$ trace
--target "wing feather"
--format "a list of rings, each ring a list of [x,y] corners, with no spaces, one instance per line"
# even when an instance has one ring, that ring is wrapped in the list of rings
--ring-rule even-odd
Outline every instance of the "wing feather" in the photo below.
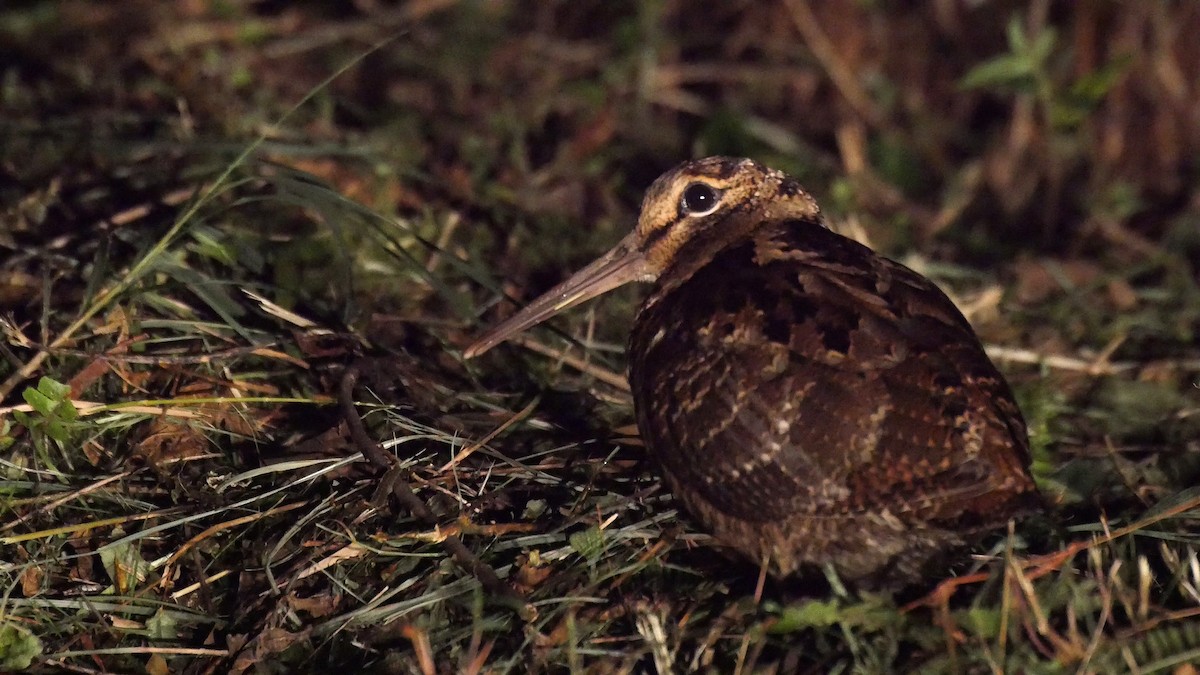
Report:
[[[652,454],[679,483],[728,516],[760,523],[800,514],[835,517],[887,510],[901,520],[947,519],[963,513],[986,517],[1000,500],[1033,488],[1023,465],[1028,452],[1023,422],[1004,382],[961,314],[937,287],[908,268],[874,255],[869,249],[823,229],[786,225],[763,231],[754,240],[721,253],[688,278],[656,288],[644,306],[632,336],[630,374],[641,426]]]

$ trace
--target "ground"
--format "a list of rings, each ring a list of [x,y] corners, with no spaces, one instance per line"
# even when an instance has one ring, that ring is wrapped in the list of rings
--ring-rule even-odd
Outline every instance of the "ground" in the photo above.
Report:
[[[107,3],[31,0],[0,5],[0,671],[46,672],[693,672],[1192,672],[1200,651],[1200,69],[1200,3],[1075,1],[637,2],[131,0]],[[1035,475],[1050,507],[984,543],[941,576],[896,594],[870,594],[821,577],[758,585],[758,569],[726,558],[677,508],[637,443],[622,354],[639,291],[627,288],[471,362],[460,356],[474,334],[605,250],[632,226],[644,187],[679,160],[711,154],[746,155],[796,176],[820,200],[834,227],[931,276],[957,300],[1015,389],[1032,433]]]

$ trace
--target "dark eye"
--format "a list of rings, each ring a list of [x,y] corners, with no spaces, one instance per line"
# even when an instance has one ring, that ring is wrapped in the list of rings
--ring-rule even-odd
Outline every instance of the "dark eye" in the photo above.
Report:
[[[685,188],[682,196],[681,205],[684,213],[690,215],[706,215],[713,212],[717,207],[720,195],[717,190],[704,183],[692,183]]]

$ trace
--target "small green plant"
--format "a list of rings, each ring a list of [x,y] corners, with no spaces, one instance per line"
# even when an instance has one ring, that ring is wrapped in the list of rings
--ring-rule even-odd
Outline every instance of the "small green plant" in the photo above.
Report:
[[[997,56],[974,67],[960,80],[960,86],[966,89],[996,88],[1032,93],[1043,109],[1047,121],[1052,128],[1067,132],[1077,128],[1119,81],[1131,62],[1129,56],[1119,56],[1102,67],[1068,83],[1062,82],[1063,77],[1056,77],[1054,59],[1058,33],[1051,28],[1043,28],[1034,35],[1029,35],[1019,16],[1013,16],[1007,27],[1008,53]]]
[[[595,565],[603,555],[607,545],[603,530],[597,527],[592,527],[588,529],[573,533],[569,538],[570,547],[586,559],[590,565]]]
[[[42,653],[42,644],[39,638],[23,627],[11,622],[0,623],[0,670],[7,672],[20,671],[29,668],[35,658]]]
[[[32,414],[14,410],[13,415],[17,423],[29,431],[39,458],[53,469],[55,465],[50,456],[48,441],[55,443],[61,451],[69,445],[72,430],[77,426],[78,412],[70,398],[70,386],[59,382],[49,377],[42,377],[36,387],[27,387],[23,393],[23,398],[32,409]]]
[[[1020,91],[1036,91],[1041,94],[1041,88],[1049,85],[1049,64],[1056,42],[1056,32],[1050,28],[1044,28],[1035,36],[1028,35],[1019,16],[1010,18],[1006,33],[1010,53],[1000,55],[976,66],[961,79],[960,86],[970,89],[1004,87]]]

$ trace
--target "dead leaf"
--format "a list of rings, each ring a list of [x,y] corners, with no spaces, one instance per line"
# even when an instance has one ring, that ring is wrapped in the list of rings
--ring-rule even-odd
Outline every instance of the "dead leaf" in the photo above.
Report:
[[[1119,278],[1109,281],[1106,288],[1109,300],[1113,307],[1119,311],[1130,311],[1136,308],[1138,304],[1138,297],[1135,291],[1132,287],[1125,279]]]
[[[248,643],[247,648],[241,650],[234,662],[231,673],[243,673],[261,663],[268,663],[272,661],[271,657],[284,651],[297,643],[308,639],[309,631],[305,630],[297,633],[292,633],[280,628],[266,628]]]
[[[40,594],[45,576],[45,572],[42,568],[35,565],[29,565],[23,569],[20,577],[23,595],[27,598],[32,598]]]
[[[293,593],[288,595],[288,603],[294,610],[305,612],[314,618],[319,618],[330,615],[336,611],[341,601],[341,595],[328,593],[306,598],[299,597]]]
[[[146,668],[147,675],[169,675],[170,669],[164,656],[160,654],[152,654],[147,661]]]

